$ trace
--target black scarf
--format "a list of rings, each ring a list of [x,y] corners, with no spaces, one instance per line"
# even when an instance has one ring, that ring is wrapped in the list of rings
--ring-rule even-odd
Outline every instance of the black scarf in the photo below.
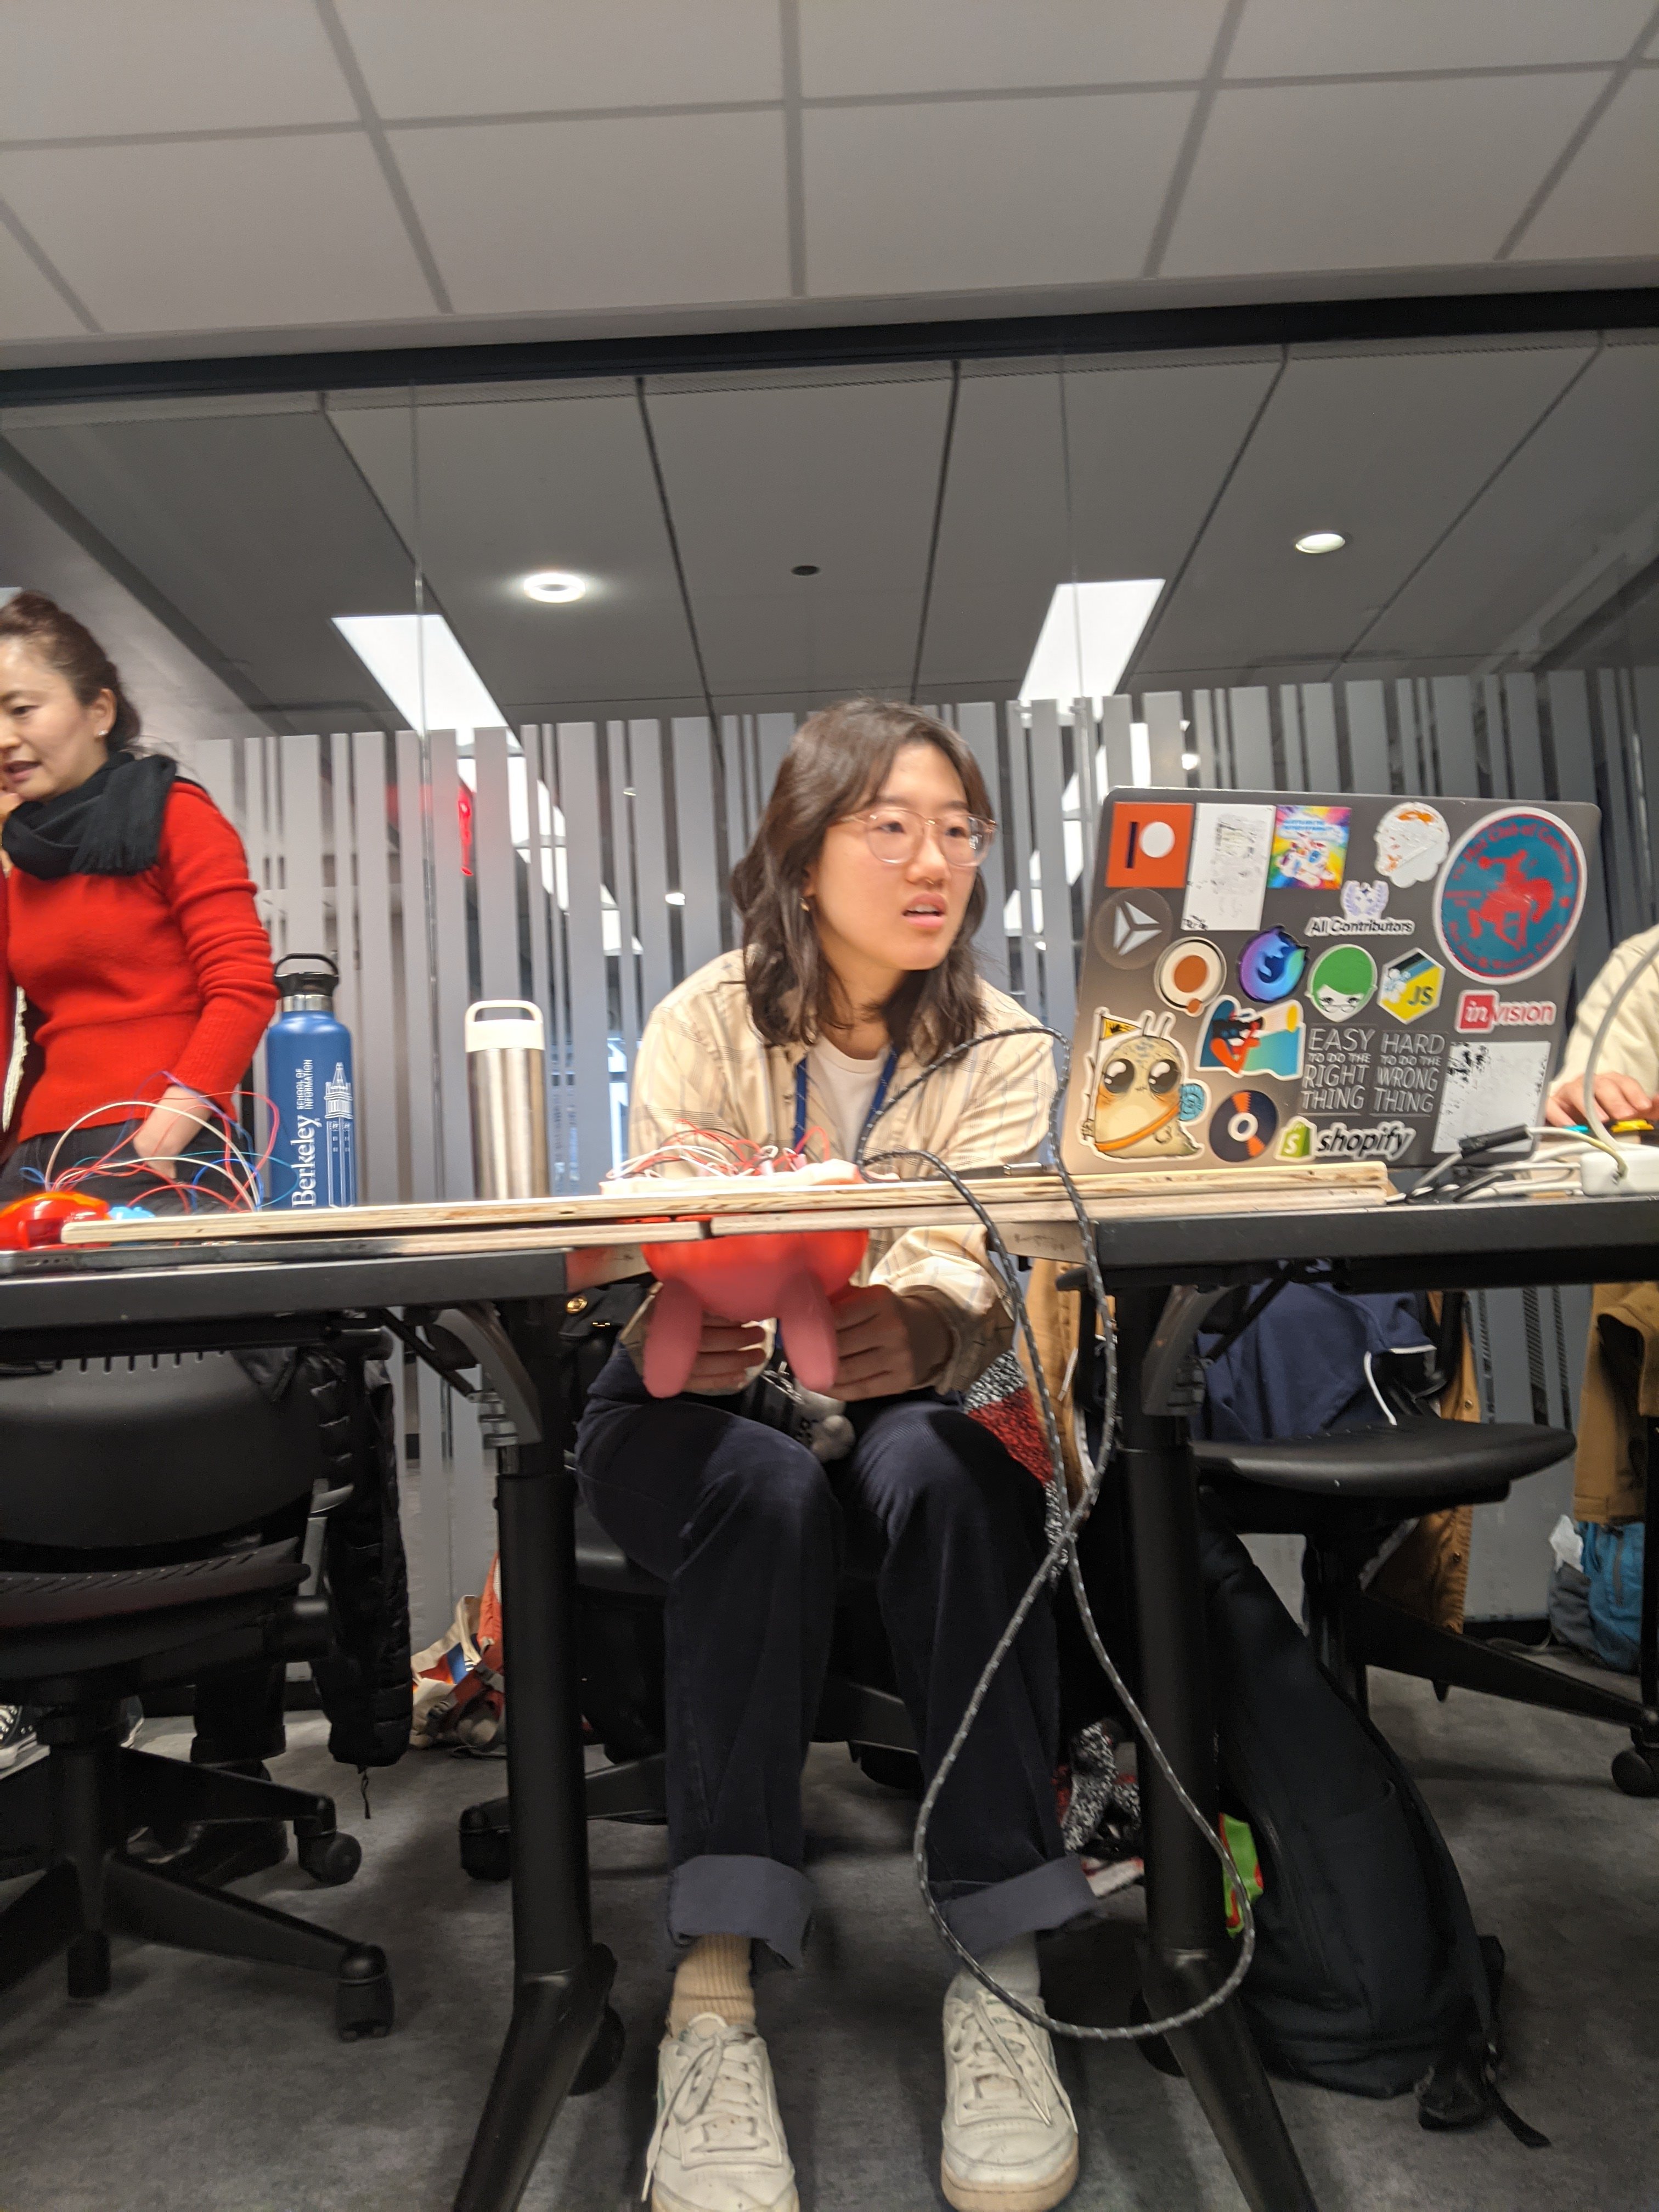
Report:
[[[42,800],[23,802],[11,812],[0,833],[0,846],[15,864],[33,877],[51,879],[76,873],[125,876],[141,872],[155,866],[168,794],[179,770],[177,763],[160,756],[137,756],[120,751],[79,787]]]

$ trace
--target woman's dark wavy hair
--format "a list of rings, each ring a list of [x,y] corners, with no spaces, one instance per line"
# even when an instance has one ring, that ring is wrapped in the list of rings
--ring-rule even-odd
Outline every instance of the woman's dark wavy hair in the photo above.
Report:
[[[822,952],[814,916],[803,908],[804,884],[830,826],[874,799],[902,747],[918,742],[932,744],[945,756],[960,780],[969,811],[989,822],[994,815],[979,766],[962,737],[937,718],[907,704],[860,698],[821,709],[802,723],[781,765],[758,831],[732,876],[732,892],[742,921],[746,987],[752,1018],[763,1038],[774,1046],[814,1042],[826,1024],[850,1011],[836,1005],[835,976]],[[943,963],[906,976],[881,1011],[894,1044],[930,1060],[970,1039],[980,1025],[981,987],[971,945],[988,899],[982,874],[976,872],[960,929]]]
[[[134,748],[143,731],[139,713],[125,691],[116,665],[93,635],[80,621],[41,592],[24,589],[0,607],[0,642],[14,639],[24,644],[68,682],[82,706],[89,708],[101,691],[110,691],[114,702],[114,717],[106,741],[111,755]]]

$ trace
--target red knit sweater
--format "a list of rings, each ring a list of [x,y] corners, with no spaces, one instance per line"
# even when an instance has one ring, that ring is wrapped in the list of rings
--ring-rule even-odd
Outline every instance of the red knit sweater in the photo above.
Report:
[[[245,854],[235,831],[204,789],[180,781],[169,791],[155,866],[136,876],[74,874],[45,880],[14,866],[0,883],[0,1081],[11,1054],[16,985],[24,992],[30,1045],[22,1093],[9,1134],[18,1139],[64,1129],[85,1117],[96,1125],[134,1118],[142,1110],[122,1102],[157,1099],[173,1080],[227,1103],[274,1011],[276,998],[269,940],[257,914]]]

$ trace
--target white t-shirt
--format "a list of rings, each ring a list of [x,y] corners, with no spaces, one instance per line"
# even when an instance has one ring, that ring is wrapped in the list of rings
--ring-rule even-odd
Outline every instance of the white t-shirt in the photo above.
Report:
[[[886,1054],[868,1059],[854,1058],[820,1037],[809,1052],[809,1080],[820,1109],[817,1117],[830,1139],[833,1157],[851,1160],[876,1093]]]

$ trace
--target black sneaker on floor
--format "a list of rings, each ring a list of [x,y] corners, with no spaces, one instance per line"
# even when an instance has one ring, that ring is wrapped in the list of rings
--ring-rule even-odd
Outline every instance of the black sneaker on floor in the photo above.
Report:
[[[46,1756],[46,1747],[39,1743],[33,1724],[31,1709],[19,1705],[0,1705],[0,1775],[7,1774],[32,1763],[35,1759]]]

